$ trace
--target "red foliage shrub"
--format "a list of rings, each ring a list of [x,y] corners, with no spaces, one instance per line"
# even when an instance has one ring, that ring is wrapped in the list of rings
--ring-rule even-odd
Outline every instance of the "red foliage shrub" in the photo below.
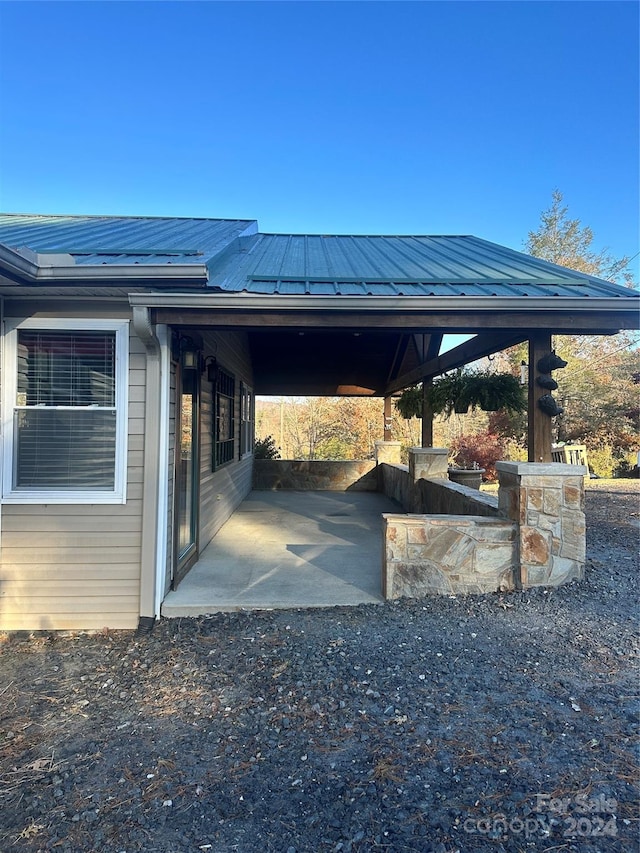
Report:
[[[502,438],[489,430],[459,437],[451,442],[450,455],[457,467],[464,468],[472,468],[474,461],[481,468],[486,469],[482,479],[493,483],[497,478],[495,463],[504,457],[504,447]]]

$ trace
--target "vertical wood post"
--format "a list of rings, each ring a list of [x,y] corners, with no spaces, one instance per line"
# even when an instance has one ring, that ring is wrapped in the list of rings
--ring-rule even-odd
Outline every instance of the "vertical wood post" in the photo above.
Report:
[[[384,398],[384,431],[383,438],[386,442],[392,440],[392,398],[389,396]]]
[[[422,385],[422,390],[423,394],[422,403],[422,447],[433,447],[433,412],[429,402],[428,393],[433,381],[424,379]]]
[[[537,403],[538,399],[548,392],[537,384],[536,380],[540,373],[537,367],[538,360],[551,351],[552,346],[551,333],[541,332],[530,337],[528,354],[529,362],[528,397],[528,462],[552,462],[551,448],[552,442],[552,425],[551,418],[539,409]]]

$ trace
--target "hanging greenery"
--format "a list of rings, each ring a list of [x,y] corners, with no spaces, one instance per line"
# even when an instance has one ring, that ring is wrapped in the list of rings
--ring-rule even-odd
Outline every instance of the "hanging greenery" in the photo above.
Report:
[[[513,412],[520,412],[526,410],[526,400],[524,390],[516,377],[508,373],[493,373],[486,371],[466,371],[459,369],[434,380],[428,391],[428,400],[434,414],[443,414],[448,418],[453,412],[462,413],[467,412],[469,408],[480,408],[485,411],[495,411],[503,409]],[[406,389],[395,403],[397,409],[404,418],[422,417],[422,383]]]

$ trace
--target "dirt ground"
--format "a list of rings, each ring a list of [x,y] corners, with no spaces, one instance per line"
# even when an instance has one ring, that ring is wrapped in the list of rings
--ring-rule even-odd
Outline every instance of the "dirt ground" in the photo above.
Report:
[[[589,482],[586,498],[588,560],[586,581],[559,589],[490,596],[448,597],[316,610],[243,612],[160,622],[148,636],[127,632],[3,635],[0,640],[0,852],[133,853],[295,851],[376,851],[550,853],[627,853],[638,849],[638,548],[640,529],[640,484],[638,480]]]

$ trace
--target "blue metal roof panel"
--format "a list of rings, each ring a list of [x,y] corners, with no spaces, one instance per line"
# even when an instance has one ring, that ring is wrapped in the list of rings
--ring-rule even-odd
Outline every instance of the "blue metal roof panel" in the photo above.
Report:
[[[161,264],[203,264],[206,260],[201,253],[170,253],[120,254],[72,254],[76,265],[84,265],[88,266],[99,265],[118,265],[140,264],[144,265]]]
[[[282,292],[283,280],[310,282],[306,292],[313,294],[328,293],[327,282],[334,282],[336,294],[404,295],[549,296],[589,296],[593,297],[634,296],[633,291],[471,236],[338,236],[257,234],[247,239],[245,252],[210,264],[210,286],[234,292],[248,291],[266,293]]]
[[[254,220],[197,219],[150,217],[66,216],[37,216],[10,214],[0,216],[0,242],[12,248],[26,247],[41,254],[70,254],[78,266],[95,266],[208,264],[210,287],[229,292],[341,295],[491,296],[506,297],[533,296],[638,297],[634,291],[576,272],[472,236],[394,236],[259,234]]]
[[[220,252],[239,236],[257,230],[257,223],[251,220],[197,219],[181,218],[88,216],[44,216],[5,214],[0,216],[0,243],[13,248],[27,247],[38,253],[61,253],[73,255],[80,264],[171,263],[203,263]],[[175,256],[176,260],[171,261],[169,256]]]

